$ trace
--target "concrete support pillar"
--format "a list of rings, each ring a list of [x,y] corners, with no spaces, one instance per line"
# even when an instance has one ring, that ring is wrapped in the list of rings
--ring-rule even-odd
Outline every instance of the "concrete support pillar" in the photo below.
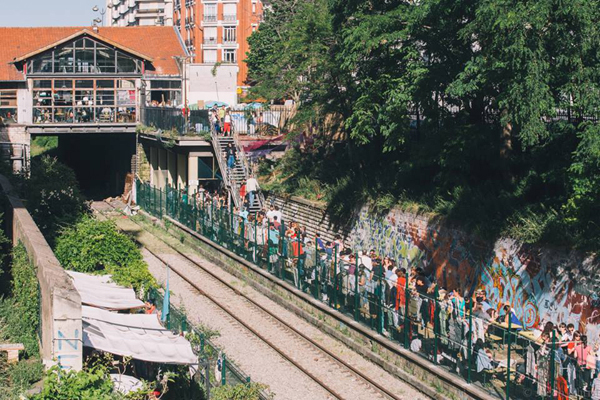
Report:
[[[168,151],[167,154],[168,179],[170,185],[174,185],[176,183],[177,169],[177,154],[170,151]]]
[[[150,182],[152,186],[156,186],[158,182],[157,176],[158,172],[158,152],[156,147],[152,146],[151,146],[149,150],[150,176]]]
[[[167,179],[168,170],[167,163],[167,150],[162,148],[158,148],[158,161],[159,177],[159,181],[157,186],[161,189],[165,187]]]
[[[198,187],[198,157],[193,156],[189,155],[188,158],[188,174],[189,194],[192,194],[197,191]]]
[[[187,156],[182,154],[177,154],[177,184],[178,188],[185,188],[187,184]]]

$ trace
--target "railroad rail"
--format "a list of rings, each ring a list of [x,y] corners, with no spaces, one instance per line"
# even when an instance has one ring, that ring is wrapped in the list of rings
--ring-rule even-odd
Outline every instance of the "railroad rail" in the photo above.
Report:
[[[285,321],[277,315],[237,289],[231,284],[200,263],[178,249],[163,241],[162,244],[194,266],[200,272],[214,282],[226,288],[238,298],[242,299],[255,310],[264,315],[269,322],[273,321],[280,327],[286,330],[298,340],[308,343],[316,352],[323,354],[334,364],[339,368],[343,369],[363,381],[373,394],[380,398],[388,398],[396,400],[401,400],[407,397],[399,397],[394,393],[340,358],[335,354]],[[223,302],[204,290],[171,262],[144,245],[133,237],[136,242],[188,284],[196,291],[232,318],[240,325],[263,342],[296,368],[311,379],[336,399],[344,399],[348,397],[341,394],[330,385],[303,366],[284,350],[253,328],[241,317]],[[116,211],[121,212],[121,210],[108,202],[104,202]],[[106,216],[103,211],[95,209],[101,213]],[[141,225],[136,222],[132,221],[143,229]]]

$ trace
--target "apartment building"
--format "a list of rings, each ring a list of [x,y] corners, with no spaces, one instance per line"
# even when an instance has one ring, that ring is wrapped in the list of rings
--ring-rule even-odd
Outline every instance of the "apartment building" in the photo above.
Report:
[[[252,32],[257,30],[263,15],[263,5],[261,0],[173,0],[174,24],[179,30],[189,53],[192,57],[192,62],[198,64],[238,65],[237,85],[242,91],[246,89],[247,67],[243,61],[249,49],[247,39]]]
[[[173,26],[173,0],[107,0],[106,7],[106,25],[111,26],[152,26],[156,25]]]

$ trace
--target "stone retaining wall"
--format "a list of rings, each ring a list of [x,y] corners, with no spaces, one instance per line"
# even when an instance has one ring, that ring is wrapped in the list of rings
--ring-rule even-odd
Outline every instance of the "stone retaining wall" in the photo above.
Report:
[[[42,360],[46,366],[58,363],[64,368],[78,370],[82,368],[83,339],[82,322],[82,308],[81,299],[71,280],[59,263],[52,250],[19,197],[14,191],[10,183],[4,176],[0,175],[0,185],[7,197],[8,206],[4,216],[7,226],[7,232],[14,245],[20,242],[25,246],[29,258],[37,268],[37,274],[41,295],[41,316],[40,339]]]
[[[487,243],[475,238],[456,228],[443,225],[423,216],[400,210],[393,210],[384,216],[375,216],[365,207],[353,223],[351,231],[346,233],[346,240],[354,250],[367,251],[374,248],[380,256],[389,256],[403,266],[422,267],[436,277],[441,286],[449,290],[458,290],[470,292],[477,288],[484,289],[491,304],[499,310],[506,303],[510,304],[527,329],[537,329],[543,326],[547,321],[573,323],[576,328],[587,334],[589,343],[600,343],[600,261],[593,255],[587,255],[568,249],[554,249],[529,246],[508,238],[499,238],[495,243]],[[268,199],[283,208],[284,217],[305,224],[311,233],[318,229],[325,238],[332,238],[334,233],[329,230],[329,221],[322,206],[294,197],[285,199],[271,194]]]

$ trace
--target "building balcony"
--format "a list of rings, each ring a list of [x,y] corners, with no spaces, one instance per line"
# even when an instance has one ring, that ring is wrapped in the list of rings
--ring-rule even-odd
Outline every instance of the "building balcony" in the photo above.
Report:
[[[232,22],[237,21],[237,14],[224,14],[223,17],[223,21]]]
[[[237,45],[237,40],[233,39],[224,39],[223,41],[223,45],[225,45],[232,46]]]
[[[206,13],[203,17],[203,21],[206,22],[217,22],[217,15],[207,14]]]
[[[217,45],[218,43],[216,38],[204,38],[203,43],[205,45]]]

